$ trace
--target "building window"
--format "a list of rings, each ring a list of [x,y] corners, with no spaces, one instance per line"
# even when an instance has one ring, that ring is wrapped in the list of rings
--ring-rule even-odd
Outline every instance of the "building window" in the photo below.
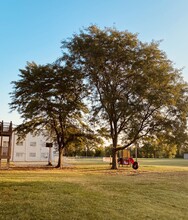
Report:
[[[36,146],[36,142],[30,142],[30,146],[35,147]]]
[[[24,155],[24,153],[17,152],[16,155],[16,157],[20,158],[18,157],[23,157]]]
[[[41,158],[44,158],[42,159],[47,158],[48,158],[48,153],[41,153]]]
[[[19,142],[15,144],[18,146],[23,146],[23,142]]]
[[[8,147],[9,143],[8,141],[3,141],[3,147]]]
[[[3,156],[7,156],[8,154],[8,148],[6,147],[2,147],[2,154]]]
[[[36,157],[36,153],[29,153],[29,157]]]

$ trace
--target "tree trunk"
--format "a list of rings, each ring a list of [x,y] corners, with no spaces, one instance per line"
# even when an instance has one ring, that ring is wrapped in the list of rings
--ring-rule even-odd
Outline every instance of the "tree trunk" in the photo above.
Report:
[[[61,147],[59,147],[59,154],[58,163],[56,167],[61,169],[63,166],[63,148]]]
[[[112,165],[111,169],[118,169],[117,162],[117,153],[115,149],[113,149],[112,154]]]
[[[114,137],[112,139],[113,143],[112,158],[112,165],[111,169],[118,169],[117,162],[117,150],[116,152],[117,144],[117,132],[115,136],[114,134]]]

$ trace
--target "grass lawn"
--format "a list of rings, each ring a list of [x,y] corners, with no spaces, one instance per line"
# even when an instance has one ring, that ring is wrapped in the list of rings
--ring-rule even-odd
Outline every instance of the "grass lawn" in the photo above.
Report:
[[[129,220],[146,219],[150,220],[154,219],[167,220],[188,220],[188,160],[166,160],[145,159],[139,160],[140,166],[136,171],[131,168],[125,167],[121,167],[117,170],[110,170],[110,166],[99,159],[87,159],[83,160],[69,160],[68,163],[73,165],[62,170],[50,169],[36,169],[32,168],[24,169],[19,169],[13,168],[9,170],[0,170],[0,219],[5,220],[15,220],[56,219],[65,220],[63,219],[97,220],[110,219],[108,220],[124,219]]]

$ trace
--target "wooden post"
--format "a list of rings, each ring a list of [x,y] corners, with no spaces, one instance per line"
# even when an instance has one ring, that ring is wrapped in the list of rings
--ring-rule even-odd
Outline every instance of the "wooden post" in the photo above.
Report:
[[[48,165],[51,166],[52,166],[52,147],[49,147],[49,152]]]
[[[1,168],[1,164],[2,150],[3,136],[2,137],[3,129],[3,122],[4,121],[0,122],[0,135],[1,139],[0,144],[0,170]]]
[[[4,121],[0,122],[0,139],[1,137],[0,144],[0,169],[1,167],[1,163],[3,158],[7,159],[7,167],[8,169],[10,165],[11,153],[12,137],[12,123],[11,121],[8,125],[8,123],[4,123],[2,122]],[[2,155],[3,143],[3,137],[8,137],[8,144],[7,148],[8,146],[7,152],[5,151],[4,155]]]
[[[48,163],[48,166],[52,166],[52,151],[53,143],[46,143],[46,147],[50,148],[49,149]]]
[[[11,153],[12,137],[12,122],[10,122],[9,129],[9,134],[8,149],[7,162],[7,166],[9,169],[10,165]]]

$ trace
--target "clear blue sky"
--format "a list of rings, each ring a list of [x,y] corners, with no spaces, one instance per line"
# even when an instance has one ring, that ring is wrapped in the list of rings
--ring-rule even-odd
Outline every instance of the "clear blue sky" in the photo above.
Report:
[[[169,59],[175,63],[175,67],[181,68],[184,67],[183,74],[184,80],[188,82],[188,0],[0,0],[0,120],[11,121],[15,124],[20,123],[19,115],[15,112],[10,114],[8,104],[10,100],[9,92],[13,91],[10,82],[18,79],[19,70],[25,67],[27,61],[34,61],[39,64],[44,64],[55,61],[61,54],[60,46],[62,40],[72,36],[73,33],[78,33],[80,28],[87,27],[92,24],[95,24],[102,28],[115,26],[119,30],[127,30],[134,33],[139,33],[139,39],[146,42],[150,42],[153,40],[164,40],[161,44],[160,48],[165,51]]]

